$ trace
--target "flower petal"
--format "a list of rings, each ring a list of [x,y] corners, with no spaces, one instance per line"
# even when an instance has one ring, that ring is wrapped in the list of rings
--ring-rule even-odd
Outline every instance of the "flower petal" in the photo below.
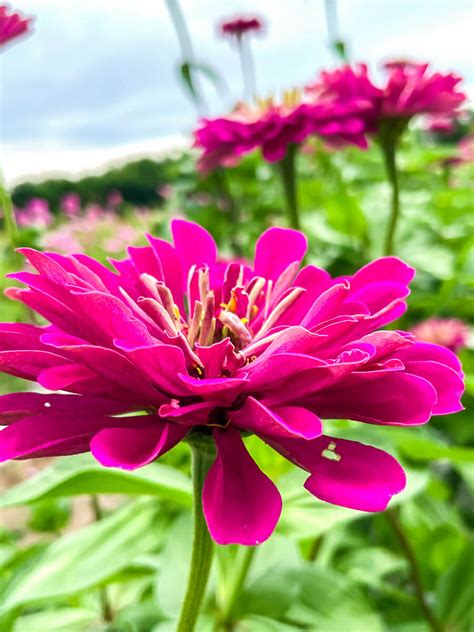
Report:
[[[252,397],[248,397],[243,407],[237,411],[228,413],[232,422],[244,429],[254,432],[272,436],[299,437],[306,439],[314,439],[322,434],[322,425],[320,419],[313,413],[303,408],[294,406],[280,407],[270,409],[261,402]]]
[[[249,546],[260,544],[271,536],[281,514],[282,502],[278,490],[269,478],[260,470],[247,451],[238,431],[230,427],[225,430],[214,430],[214,437],[217,448],[217,456],[206,477],[203,492],[203,509],[211,536],[218,544],[239,544]]]
[[[188,428],[164,422],[155,416],[155,423],[150,423],[148,416],[146,425],[127,428],[106,428],[94,436],[90,445],[93,456],[103,465],[109,467],[115,467],[127,470],[133,470],[148,464],[174,447],[187,433]]]
[[[269,443],[287,459],[311,473],[305,484],[306,489],[315,496],[320,499],[333,504],[363,511],[384,511],[391,497],[404,489],[406,482],[404,471],[396,460],[390,455],[379,449],[357,442],[324,435],[311,441],[296,439],[270,440]]]
[[[271,280],[276,280],[280,275],[289,265],[295,261],[302,261],[305,255],[307,248],[307,241],[305,236],[301,232],[290,229],[276,227],[272,227],[263,233],[257,242],[256,247],[254,269],[255,274]]]

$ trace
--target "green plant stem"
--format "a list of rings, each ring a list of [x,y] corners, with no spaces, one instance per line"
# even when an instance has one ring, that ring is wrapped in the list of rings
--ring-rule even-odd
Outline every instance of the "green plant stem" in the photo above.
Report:
[[[213,552],[213,543],[209,534],[202,507],[202,491],[205,478],[214,458],[213,448],[202,444],[190,443],[192,454],[192,472],[193,484],[194,532],[192,556],[187,588],[178,621],[176,632],[193,632],[195,627],[201,605],[204,598],[211,567]]]
[[[289,144],[286,155],[278,164],[285,199],[289,225],[293,228],[299,230],[300,225],[296,176],[296,162],[297,146],[293,144]]]
[[[256,87],[255,70],[249,38],[245,36],[242,36],[237,39],[237,43],[242,73],[244,88],[244,100],[251,102],[256,96]]]
[[[189,65],[189,76],[195,97],[194,101],[196,105],[199,115],[204,115],[207,110],[202,88],[198,73],[195,69],[196,65],[194,51],[191,38],[184,15],[178,0],[164,0],[166,5],[177,36],[183,62]]]
[[[246,547],[244,551],[238,568],[236,569],[233,581],[231,585],[226,599],[223,605],[221,613],[221,623],[225,626],[230,624],[234,608],[245,584],[246,579],[254,557],[257,549],[257,547]]]
[[[411,577],[416,596],[421,610],[426,620],[433,632],[445,632],[443,627],[434,614],[427,601],[425,595],[420,571],[414,551],[400,521],[397,511],[394,509],[389,509],[384,513],[398,540],[401,548],[410,567]]]
[[[105,622],[112,622],[114,618],[113,614],[113,610],[109,600],[108,593],[106,587],[102,587],[99,589],[99,593],[100,601],[101,605],[102,617]],[[94,494],[90,496],[90,502],[92,511],[94,515],[95,521],[98,522],[103,519],[103,514],[99,499],[97,495]]]
[[[7,234],[11,245],[13,249],[18,245],[18,230],[15,218],[13,206],[10,195],[0,182],[0,209],[2,209],[5,228]]]
[[[398,171],[396,161],[397,141],[392,139],[388,139],[381,144],[381,148],[384,160],[386,173],[391,189],[391,200],[390,215],[386,235],[384,253],[387,256],[392,255],[394,251],[394,240],[397,224],[400,214],[399,185]]]

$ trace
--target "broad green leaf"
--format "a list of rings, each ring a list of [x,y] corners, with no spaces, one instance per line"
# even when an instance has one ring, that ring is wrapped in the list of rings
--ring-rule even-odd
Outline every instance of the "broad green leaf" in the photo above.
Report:
[[[454,632],[463,632],[472,628],[474,624],[474,540],[471,540],[452,565],[440,579],[436,592],[436,610],[441,621]]]
[[[267,617],[255,615],[246,617],[234,625],[233,629],[236,632],[296,632],[302,629],[299,626],[297,627]]]
[[[339,632],[343,630],[370,630],[370,632],[382,632],[384,628],[380,617],[354,582],[343,575],[317,565],[307,566],[300,571],[300,599],[289,611],[286,616],[288,620],[299,622],[303,625],[311,625],[310,629],[319,630],[326,632]]]
[[[165,525],[164,519],[159,519],[157,502],[149,500],[141,500],[126,506],[100,521],[54,541],[28,572],[23,576],[6,591],[0,613],[10,610],[16,607],[45,602],[49,603],[53,600],[76,594],[105,582],[135,561],[137,557],[155,549],[160,545]]]
[[[38,632],[42,631],[53,632],[83,632],[88,629],[90,625],[99,618],[99,612],[83,608],[59,608],[57,609],[50,609],[31,614],[25,615],[17,619],[13,628],[13,632]]]
[[[191,514],[190,512],[181,515],[176,519],[168,533],[166,542],[161,555],[161,567],[157,577],[155,589],[158,602],[163,611],[171,616],[176,616],[180,608],[186,587],[189,570],[189,563],[191,558],[193,533]]]
[[[90,455],[81,455],[57,460],[49,467],[43,470],[33,477],[0,494],[0,507],[5,507],[28,504],[41,500],[85,494],[116,493],[135,495],[149,495],[172,501],[188,507],[192,500],[190,479],[181,472],[171,467],[156,463],[132,472],[123,471],[118,469],[106,468],[97,463]]]

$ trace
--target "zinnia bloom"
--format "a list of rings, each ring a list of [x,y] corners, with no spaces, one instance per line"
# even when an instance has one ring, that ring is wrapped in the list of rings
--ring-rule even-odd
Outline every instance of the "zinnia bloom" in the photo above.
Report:
[[[214,119],[203,119],[195,133],[195,146],[203,149],[197,167],[205,173],[219,166],[232,166],[238,164],[242,156],[258,148],[261,149],[264,159],[269,162],[276,162],[284,159],[289,144],[301,144],[312,135],[318,135],[332,145],[354,144],[364,148],[367,146],[364,134],[366,130],[363,113],[366,104],[352,103],[315,102],[311,99],[302,98],[297,90],[285,94],[281,103],[276,103],[271,99],[261,101],[254,108],[241,103],[231,115]]]
[[[417,340],[441,345],[456,353],[466,346],[469,340],[470,332],[468,325],[459,319],[453,318],[431,318],[419,323],[410,330]]]
[[[32,20],[31,18],[24,18],[20,13],[10,12],[8,5],[0,5],[0,49],[2,47],[12,40],[28,32],[30,28]]]
[[[402,315],[414,270],[397,258],[387,257],[368,264],[352,276],[336,278],[310,264],[299,270],[307,248],[305,235],[291,229],[270,228],[258,239],[252,264],[220,260],[213,238],[196,224],[176,219],[172,224],[173,244],[150,236],[148,247],[130,247],[126,259],[111,262],[115,272],[85,255],[65,256],[20,249],[38,273],[20,272],[9,276],[28,287],[7,289],[8,297],[22,302],[50,322],[46,325],[7,323],[0,324],[0,371],[35,382],[54,393],[16,393],[0,396],[0,418],[7,427],[0,432],[0,460],[66,455],[90,451],[102,465],[133,470],[158,458],[186,437],[200,434],[215,442],[216,456],[203,487],[203,508],[211,536],[219,543],[259,544],[271,535],[280,516],[282,501],[275,484],[262,472],[247,451],[242,434],[252,432],[286,458],[308,472],[307,491],[326,502],[366,511],[383,511],[391,497],[405,488],[405,474],[396,459],[378,448],[323,433],[322,418],[346,418],[377,425],[419,425],[433,416],[459,411],[463,383],[459,359],[445,347],[417,341],[408,333],[378,329]]]
[[[322,72],[318,80],[306,88],[310,94],[316,95],[320,98],[329,98],[344,103],[349,99],[360,99],[371,103],[372,109],[367,111],[372,115],[373,131],[376,131],[382,120],[396,117],[406,122],[415,115],[433,115],[453,118],[466,97],[457,89],[461,78],[452,73],[443,74],[430,71],[429,65],[405,61],[396,61],[385,64],[388,75],[385,85],[376,86],[370,78],[366,64],[358,64],[353,67],[348,65],[330,72]]]
[[[260,32],[263,28],[263,23],[260,17],[254,16],[237,16],[237,17],[225,20],[220,25],[220,31],[225,36],[235,37],[239,39],[246,34],[252,32]]]

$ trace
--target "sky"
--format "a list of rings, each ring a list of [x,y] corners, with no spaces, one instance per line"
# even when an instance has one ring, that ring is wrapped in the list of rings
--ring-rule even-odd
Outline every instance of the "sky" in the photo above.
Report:
[[[37,179],[51,173],[75,176],[138,156],[158,156],[170,148],[186,146],[198,115],[177,80],[180,51],[164,0],[133,2],[125,0],[11,0],[18,11],[35,16],[35,33],[28,38],[9,47],[0,57],[0,161],[7,183],[14,184],[32,176]],[[211,64],[225,80],[226,92],[220,95],[208,84],[206,90],[210,114],[226,113],[242,95],[242,81],[235,48],[218,36],[216,26],[220,19],[240,13],[260,14],[266,22],[266,34],[252,39],[259,95],[266,96],[309,81],[322,69],[334,66],[335,62],[329,49],[323,0],[180,0],[192,38],[196,59]],[[439,70],[454,70],[465,78],[465,85],[470,95],[474,95],[474,0],[337,0],[340,34],[348,44],[351,60],[366,61],[374,68],[387,58],[406,58],[430,62]]]

